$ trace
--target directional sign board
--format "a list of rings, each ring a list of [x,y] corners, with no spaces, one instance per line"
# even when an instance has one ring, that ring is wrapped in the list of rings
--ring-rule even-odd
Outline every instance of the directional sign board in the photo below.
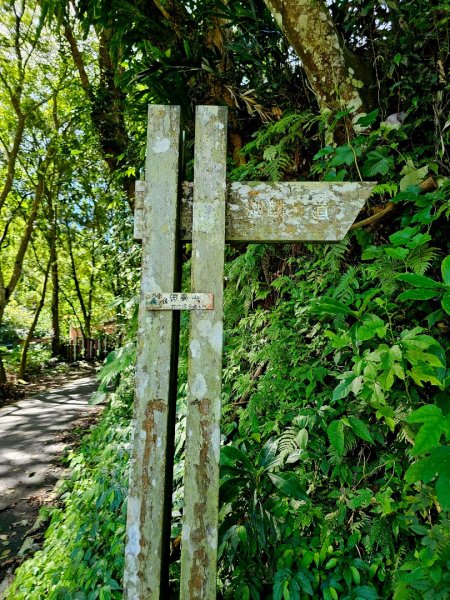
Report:
[[[213,600],[216,596],[216,577],[220,440],[220,406],[223,323],[223,274],[225,242],[259,242],[284,243],[313,242],[331,243],[343,239],[371,192],[374,183],[331,182],[235,182],[227,185],[225,180],[227,116],[225,107],[203,106],[196,108],[195,183],[178,186],[179,107],[150,106],[147,143],[146,180],[136,184],[135,238],[142,241],[142,266],[136,375],[134,437],[128,503],[124,588],[124,597],[129,600],[160,600],[168,597],[168,539],[170,535],[174,420],[176,396],[177,322],[173,315],[180,310],[192,310],[189,352],[187,435],[184,485],[185,495],[181,551],[180,599],[185,600]],[[180,293],[176,268],[177,242],[192,241],[192,288],[190,293]],[[179,199],[178,188],[184,187]]]
[[[227,185],[225,234],[227,242],[264,242],[269,243],[324,242],[335,242],[343,239],[369,196],[374,185],[372,182],[335,182],[331,183],[315,182],[234,182]],[[192,239],[192,208],[193,204],[192,191],[193,185],[185,182],[182,196],[181,219],[179,238],[186,243]],[[135,231],[135,239],[141,240],[143,236],[142,227]],[[137,211],[141,211],[141,195],[137,196]],[[137,189],[146,190],[145,182],[139,181]]]

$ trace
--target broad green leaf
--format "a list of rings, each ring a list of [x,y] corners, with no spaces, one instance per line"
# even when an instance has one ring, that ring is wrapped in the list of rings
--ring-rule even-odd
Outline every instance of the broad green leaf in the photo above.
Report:
[[[394,377],[395,373],[393,368],[389,368],[384,370],[383,370],[381,374],[378,375],[378,378],[379,382],[384,390],[387,391],[391,389],[394,382]]]
[[[369,430],[366,425],[363,421],[355,417],[351,417],[347,417],[347,418],[351,428],[355,435],[360,438],[373,444],[373,439],[371,435]]]
[[[441,300],[441,303],[442,307],[446,313],[450,315],[450,291],[449,291],[445,293]]]
[[[269,477],[272,482],[279,491],[286,496],[292,498],[299,500],[308,500],[308,497],[299,477],[294,472],[282,472],[278,473],[269,473]]]
[[[389,257],[400,260],[404,260],[408,255],[410,253],[410,249],[398,247],[394,248],[386,247],[385,252]]]
[[[397,277],[397,279],[408,283],[416,287],[436,290],[440,288],[441,284],[430,278],[426,276],[412,273],[403,273]]]
[[[400,190],[405,191],[408,187],[417,185],[425,178],[428,172],[428,166],[420,168],[416,168],[413,163],[411,159],[407,159],[407,164],[403,168],[401,172],[402,178],[400,181]]]
[[[351,390],[351,385],[355,377],[354,373],[350,377],[345,379],[334,389],[332,398],[334,401],[347,397]]]
[[[408,290],[402,293],[398,296],[398,300],[429,300],[438,297],[441,293],[438,291],[417,288],[417,289]]]
[[[248,482],[249,481],[242,478],[237,477],[237,478],[228,479],[221,483],[219,491],[220,501],[221,505],[230,503],[237,499]]]
[[[358,586],[353,588],[352,592],[355,599],[368,600],[377,600],[380,598],[375,588],[367,586]]]
[[[431,367],[423,366],[415,366],[408,372],[416,384],[423,388],[423,382],[428,382],[432,384],[440,387],[443,383],[436,377],[436,370]]]
[[[275,458],[278,446],[278,440],[275,438],[270,438],[266,443],[261,450],[258,456],[257,463],[259,467],[267,467],[272,461]]]
[[[395,203],[403,201],[416,201],[419,199],[419,195],[421,191],[419,186],[410,186],[407,190],[399,192],[396,196],[393,197],[391,201]]]
[[[365,115],[360,116],[356,122],[356,124],[361,126],[362,127],[368,127],[374,123],[377,119],[379,111],[379,109],[375,109],[375,110]]]
[[[438,368],[445,367],[445,363],[443,363],[442,359],[434,354],[428,353],[420,349],[406,349],[405,355],[409,362],[413,365],[417,365],[423,363],[429,366]]]
[[[441,410],[438,406],[433,404],[423,406],[409,415],[407,419],[408,423],[423,423],[418,432],[415,438],[415,443],[412,452],[413,455],[419,455],[430,451],[439,446],[439,444],[442,434],[450,435],[450,417],[444,417]]]
[[[341,457],[344,453],[344,423],[340,420],[336,420],[331,422],[327,429],[327,433],[330,443]]]
[[[396,344],[389,349],[389,354],[393,360],[397,360],[398,361],[402,359],[402,351],[400,347]]]
[[[372,151],[367,154],[367,158],[363,166],[363,175],[371,177],[379,174],[386,175],[390,169],[394,168],[394,161],[392,157],[388,155],[388,148],[381,148],[376,150]]]
[[[431,420],[421,426],[415,438],[415,442],[412,454],[416,456],[423,454],[439,446],[439,442],[443,432],[440,426],[439,419],[438,421],[430,419]]]
[[[350,146],[341,146],[336,149],[335,156],[331,159],[329,165],[333,167],[340,166],[345,164],[351,166],[354,162],[355,158],[355,154]]]
[[[292,575],[291,569],[286,568],[278,570],[274,576],[273,595],[273,600],[283,600],[283,597],[285,588],[285,584],[289,582]]]
[[[433,404],[428,404],[430,405],[425,405],[414,411],[407,417],[407,423],[424,423],[431,419],[440,419],[443,417],[442,412],[440,408]]]
[[[359,341],[364,341],[372,339],[376,336],[383,338],[386,334],[387,327],[382,319],[376,315],[372,314],[365,314],[361,320],[362,324],[358,324],[356,327],[356,339]]]
[[[403,366],[397,363],[393,365],[392,370],[395,376],[396,375],[399,379],[404,380],[405,380],[405,372]]]
[[[444,283],[446,286],[450,286],[450,256],[448,256],[442,261],[441,268],[442,278]]]
[[[323,298],[313,304],[312,308],[312,312],[318,314],[336,314],[351,315],[356,314],[349,307],[335,299],[331,298]]]
[[[327,156],[333,153],[334,152],[334,148],[330,146],[327,146],[321,149],[314,155],[313,160]]]
[[[442,350],[442,348],[437,340],[431,336],[422,334],[421,335],[419,331],[415,331],[421,328],[417,328],[408,332],[409,331],[404,331],[401,336],[403,340],[403,345],[406,347],[420,348],[425,349],[434,347],[438,348]]]
[[[450,510],[450,446],[440,446],[432,451],[430,455],[424,458],[419,459],[409,467],[405,474],[406,482],[413,483],[420,481],[428,483],[437,476],[436,489],[438,500],[441,505],[443,510]]]
[[[400,246],[407,245],[411,240],[419,231],[418,227],[406,227],[394,233],[389,236],[390,242],[395,246]]]
[[[355,584],[359,585],[360,581],[360,575],[358,569],[354,566],[350,566],[350,568],[352,575],[353,580]]]
[[[302,568],[302,570],[294,574],[294,579],[298,582],[301,589],[307,594],[313,596],[314,592],[309,577],[313,578],[307,570]]]
[[[450,458],[449,458],[445,468],[440,473],[436,483],[436,491],[437,497],[443,511],[450,511]]]
[[[382,248],[378,246],[369,245],[363,252],[361,256],[362,260],[371,260],[371,259],[379,257],[383,252],[383,248]]]
[[[330,558],[324,566],[325,569],[329,569],[333,568],[337,565],[338,561],[337,558]]]
[[[228,445],[221,448],[221,464],[229,465],[233,466],[236,462],[240,462],[244,466],[250,471],[252,472],[255,470],[253,465],[246,454],[235,446]]]
[[[307,445],[308,439],[308,431],[304,428],[299,431],[299,432],[296,438],[297,443],[300,449],[305,450]]]
[[[357,376],[352,382],[350,386],[350,388],[354,395],[357,396],[363,387],[364,379],[362,376]]]

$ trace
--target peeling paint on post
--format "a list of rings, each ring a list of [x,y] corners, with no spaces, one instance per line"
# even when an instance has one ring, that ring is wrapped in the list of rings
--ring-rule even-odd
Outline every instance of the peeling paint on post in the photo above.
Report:
[[[143,206],[139,206],[135,219],[143,218],[143,222],[136,225],[137,234],[142,235],[142,264],[136,375],[134,424],[135,428],[132,454],[127,519],[127,534],[125,554],[124,597],[128,600],[159,600],[161,595],[161,578],[163,539],[165,534],[164,519],[166,468],[167,453],[174,451],[167,447],[171,368],[173,325],[173,312],[155,312],[146,310],[146,294],[157,292],[174,292],[176,283],[177,205],[178,185],[180,109],[174,106],[149,106],[149,118],[146,161],[146,184],[139,187],[144,190]]]
[[[198,106],[196,116],[195,163],[192,244],[192,292],[210,292],[214,294],[214,311],[196,311],[191,314],[188,386],[188,402],[186,454],[184,485],[185,495],[182,537],[180,600],[213,600],[216,596],[216,565],[217,559],[221,385],[223,318],[223,278],[225,229],[226,163],[227,112],[225,107]]]

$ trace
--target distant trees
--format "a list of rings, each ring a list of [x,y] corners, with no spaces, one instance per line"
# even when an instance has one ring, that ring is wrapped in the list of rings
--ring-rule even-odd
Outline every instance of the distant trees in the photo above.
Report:
[[[21,324],[21,330],[28,328],[23,348],[21,374],[24,375],[27,351],[39,318],[44,319],[47,328],[52,330],[52,353],[58,355],[62,330],[67,334],[68,320],[82,316],[85,335],[89,336],[112,297],[106,280],[98,294],[99,278],[105,279],[103,251],[108,219],[108,205],[118,197],[99,153],[97,136],[92,134],[91,117],[75,65],[61,44],[41,21],[38,7],[23,0],[11,0],[0,8],[0,19],[3,27],[0,42],[0,329],[11,303],[27,306],[29,321]],[[0,353],[0,384],[6,380],[5,368]]]

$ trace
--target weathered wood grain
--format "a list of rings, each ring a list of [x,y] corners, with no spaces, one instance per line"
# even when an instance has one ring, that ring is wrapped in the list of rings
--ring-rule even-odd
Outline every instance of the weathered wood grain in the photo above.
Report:
[[[180,113],[179,107],[150,106],[146,158],[146,180],[152,184],[146,186],[143,204],[138,206],[138,213],[144,221],[137,223],[137,231],[143,233],[141,286],[137,354],[135,394],[134,431],[128,503],[124,585],[124,597],[128,600],[159,600],[161,595],[161,576],[163,548],[166,469],[167,452],[173,453],[173,449],[168,447],[169,400],[171,396],[171,365],[173,326],[173,313],[147,311],[146,295],[151,292],[171,292],[175,290],[176,280],[177,212]]]
[[[226,242],[252,242],[283,243],[308,242],[334,242],[343,239],[377,183],[373,182],[236,182],[227,184],[226,213]],[[188,243],[192,238],[192,213],[193,183],[184,182],[181,203],[180,239]],[[142,232],[135,226],[135,239],[142,239]],[[138,207],[138,185],[142,182],[136,182],[136,206]]]
[[[134,240],[142,240],[145,234],[144,227],[144,205],[146,190],[146,181],[135,181],[135,196],[134,219]]]
[[[234,182],[227,185],[226,216],[226,242],[276,242],[283,243],[306,242],[334,242],[343,239],[370,195],[375,183],[371,182]],[[183,187],[180,234],[182,241],[190,241],[192,228],[192,184],[185,183]]]
[[[214,311],[192,311],[189,352],[188,387],[188,410],[186,428],[186,455],[184,485],[184,510],[182,536],[180,600],[213,600],[216,596],[216,563],[217,559],[221,389],[223,321],[223,280],[225,233],[226,159],[227,112],[225,107],[199,106],[196,113],[195,174],[192,243],[192,292],[208,291],[214,293]]]

